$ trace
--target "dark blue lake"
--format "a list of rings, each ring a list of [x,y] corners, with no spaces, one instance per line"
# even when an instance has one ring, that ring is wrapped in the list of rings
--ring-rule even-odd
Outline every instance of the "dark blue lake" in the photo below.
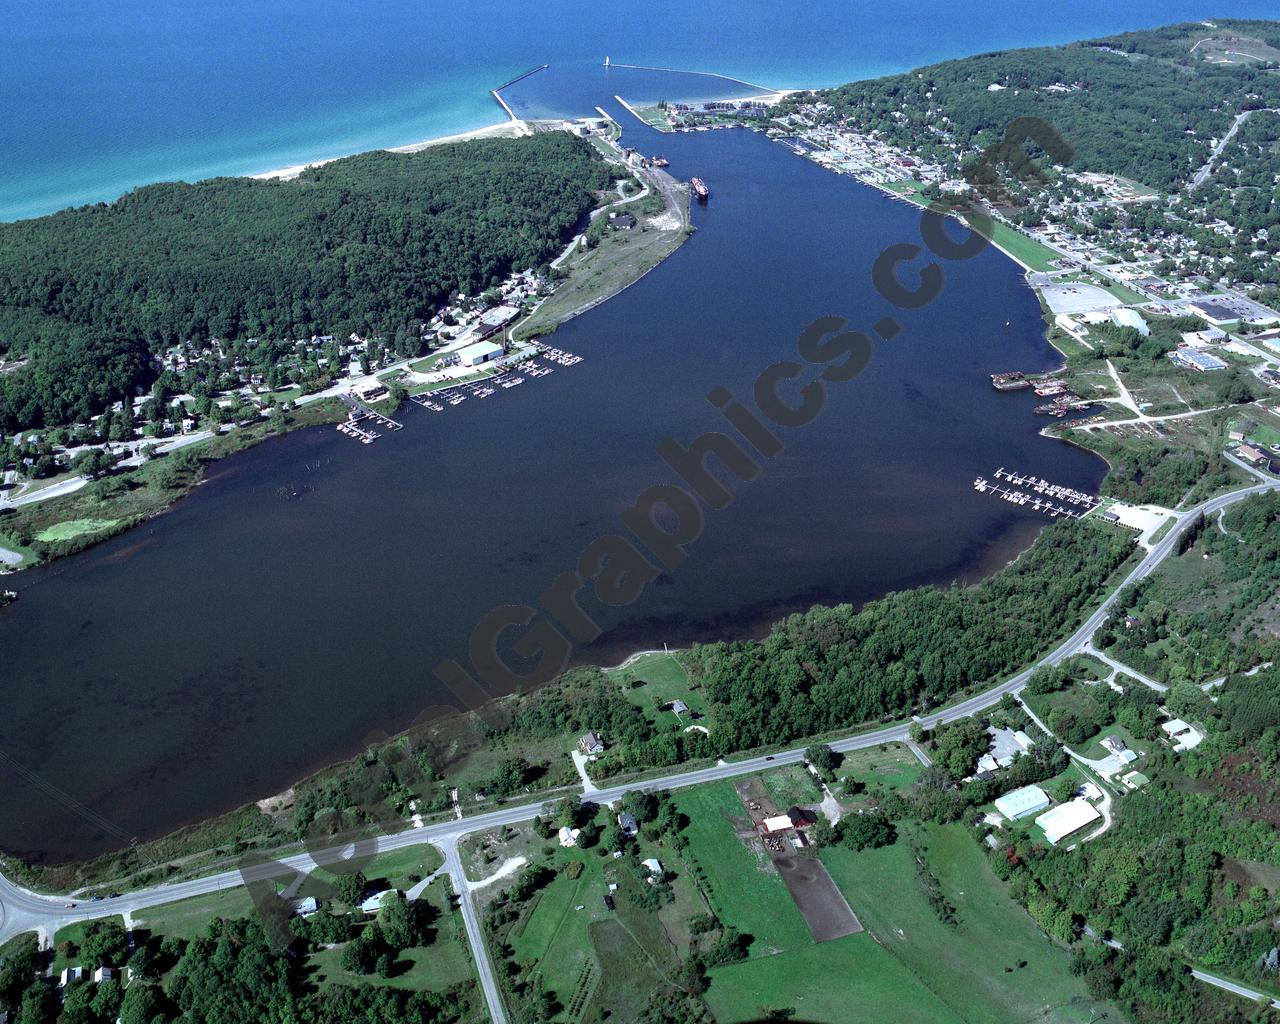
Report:
[[[402,413],[405,429],[366,447],[324,428],[263,444],[214,468],[207,483],[172,511],[128,535],[21,579],[22,599],[0,617],[4,681],[0,749],[126,832],[149,836],[280,790],[308,771],[358,750],[369,736],[405,727],[421,710],[447,701],[429,671],[443,657],[465,658],[472,627],[495,605],[533,603],[595,536],[620,530],[618,515],[646,486],[678,480],[654,450],[664,437],[685,442],[726,425],[705,395],[719,384],[746,398],[758,373],[774,362],[795,358],[797,337],[817,316],[834,315],[865,331],[890,312],[904,325],[856,381],[830,385],[828,405],[814,424],[782,433],[787,448],[753,482],[730,481],[733,504],[711,512],[686,564],[628,609],[591,609],[608,630],[577,658],[611,664],[635,649],[752,634],[786,612],[818,602],[864,601],[898,588],[978,579],[1016,557],[1048,520],[972,490],[973,478],[1004,464],[1082,489],[1095,489],[1105,468],[1097,458],[1038,435],[1032,396],[993,393],[989,372],[1053,366],[1036,298],[1013,263],[994,250],[946,267],[941,298],[915,313],[893,310],[871,286],[871,262],[888,244],[919,241],[919,211],[805,161],[761,135],[738,130],[663,137],[629,122],[627,142],[669,156],[676,177],[702,176],[714,190],[709,205],[695,210],[696,233],[672,258],[623,294],[561,328],[551,340],[585,361],[524,385],[435,414],[412,405]],[[102,851],[120,841],[14,775],[0,789],[0,836],[10,852],[55,860]]]

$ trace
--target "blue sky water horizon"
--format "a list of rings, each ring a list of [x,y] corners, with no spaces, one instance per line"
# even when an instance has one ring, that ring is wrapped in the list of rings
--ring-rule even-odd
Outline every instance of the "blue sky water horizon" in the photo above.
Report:
[[[1210,16],[1266,17],[1275,4],[1237,0],[1227,12],[1184,0],[1141,0],[1125,5],[1093,0],[1052,8],[1009,0],[980,0],[961,6],[926,0],[817,0],[803,8],[759,2],[690,4],[661,0],[639,7],[612,1],[550,0],[527,6],[468,0],[448,5],[427,0],[385,0],[374,9],[342,0],[228,0],[214,6],[191,0],[126,0],[110,5],[71,0],[52,5],[33,0],[8,0],[2,28],[7,60],[0,64],[0,221],[38,215],[70,205],[111,199],[146,182],[252,173],[471,130],[504,119],[489,90],[539,63],[584,68],[604,60],[718,73],[776,88],[830,85],[992,49],[1047,44]]]

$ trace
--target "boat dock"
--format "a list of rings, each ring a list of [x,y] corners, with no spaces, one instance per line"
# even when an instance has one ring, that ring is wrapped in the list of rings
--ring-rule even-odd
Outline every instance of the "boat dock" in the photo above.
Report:
[[[1001,467],[993,473],[994,480],[989,480],[981,475],[974,480],[974,489],[980,493],[992,493],[1013,504],[1029,507],[1033,510],[1047,513],[1051,517],[1082,518],[1099,505],[1100,499],[1095,496],[1050,482],[1032,475],[1023,475]]]
[[[390,431],[397,431],[403,428],[402,424],[376,412],[362,403],[351,394],[338,396],[348,408],[348,419],[336,426],[339,432],[356,439],[365,444],[371,444],[382,435],[372,428],[373,424]]]
[[[409,397],[413,403],[432,412],[444,412],[446,407],[460,405],[469,398],[485,399],[497,394],[499,389],[508,390],[523,384],[528,379],[537,379],[553,373],[558,366],[573,366],[582,361],[584,357],[553,347],[540,347],[532,357],[508,367],[497,373],[476,380],[464,381]],[[345,426],[353,426],[359,420],[349,420]],[[390,429],[400,429],[397,424]]]

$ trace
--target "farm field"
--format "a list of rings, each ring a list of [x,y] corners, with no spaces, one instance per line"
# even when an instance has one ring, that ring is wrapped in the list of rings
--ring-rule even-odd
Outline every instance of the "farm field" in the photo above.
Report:
[[[857,853],[841,848],[823,850],[823,858],[868,931],[911,974],[968,1024],[1003,1024],[1017,1020],[1034,1020],[1054,1024],[1086,1024],[1089,1020],[1123,1019],[1114,1007],[1091,1000],[1082,981],[1069,973],[1068,952],[1052,944],[1027,914],[1010,900],[975,842],[962,825],[927,826],[918,832],[925,851],[925,860],[942,898],[953,908],[955,924],[945,924],[932,906],[914,866],[912,846],[905,826],[894,846]],[[897,1006],[886,1008],[885,1017],[900,1013]]]
[[[719,1024],[740,1024],[762,1020],[773,1010],[793,1010],[795,1020],[813,1024],[848,1024],[853,1021],[891,1020],[900,1024],[961,1024],[965,1021],[930,991],[899,962],[869,936],[864,934],[718,968],[711,972],[712,983],[705,997]]]

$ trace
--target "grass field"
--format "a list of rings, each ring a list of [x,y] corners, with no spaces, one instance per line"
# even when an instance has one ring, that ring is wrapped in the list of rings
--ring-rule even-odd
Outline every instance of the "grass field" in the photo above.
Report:
[[[928,826],[922,834],[927,848],[926,861],[947,900],[954,906],[958,924],[945,925],[934,912],[916,876],[911,847],[903,836],[891,847],[857,854],[838,847],[823,851],[823,859],[863,923],[896,960],[968,1024],[997,1024],[1032,1020],[1053,1024],[1086,1024],[1098,1012],[1109,1012],[1112,1022],[1123,1019],[1115,1008],[1091,1000],[1081,980],[1069,973],[1068,953],[1052,944],[1022,909],[1012,902],[963,825]],[[898,1007],[886,1008],[885,1020],[899,1015]]]
[[[603,920],[607,914],[602,904],[602,895],[606,888],[601,872],[600,859],[594,856],[578,856],[585,868],[575,880],[561,873],[539,893],[534,909],[513,929],[509,939],[518,959],[536,962],[544,989],[554,994],[562,1005],[569,1006],[573,1001],[580,983],[594,970],[595,957],[589,931],[593,922]]]
[[[420,845],[377,855],[370,862],[363,872],[368,879],[384,879],[392,888],[406,889],[431,874],[443,864],[443,856],[437,848],[428,844]]]
[[[845,755],[836,773],[838,779],[852,776],[869,787],[878,785],[890,789],[904,788],[915,782],[924,767],[903,744],[893,743],[874,748],[851,752]]]
[[[191,939],[206,935],[210,921],[215,918],[239,919],[254,916],[256,912],[248,891],[244,886],[147,909],[134,916],[135,925],[159,934]]]
[[[993,242],[1020,262],[1036,271],[1051,270],[1054,261],[1062,258],[1059,254],[1012,227],[996,220],[993,225]]]
[[[898,1024],[964,1024],[964,1020],[933,994],[899,962],[868,935],[861,934],[818,945],[717,968],[710,972],[711,984],[705,997],[719,1024],[738,1024],[763,1020],[773,1010],[793,1010],[795,1020],[813,1024],[847,1024],[854,1021],[892,1021]]]
[[[599,245],[588,251],[571,255],[561,266],[570,274],[530,317],[517,326],[511,333],[521,339],[550,333],[562,322],[606,300],[636,281],[677,249],[687,236],[682,226],[663,229],[639,227],[629,231],[609,230]],[[687,205],[684,214],[687,222]]]
[[[97,532],[108,529],[119,521],[115,519],[93,519],[87,518],[66,521],[47,527],[36,534],[35,539],[44,542],[52,542],[71,539],[80,535]]]
[[[691,880],[674,867],[674,901],[657,912],[640,908],[626,893],[643,885],[627,862],[600,857],[596,850],[557,852],[555,867],[560,868],[570,861],[581,861],[584,869],[575,880],[562,871],[539,893],[533,906],[507,936],[518,960],[535,963],[535,973],[544,990],[552,993],[561,1008],[556,1021],[628,1020],[654,993],[670,988],[680,963],[675,940],[688,936],[682,926],[688,917],[705,911]],[[659,854],[670,869],[677,863],[678,854],[644,848],[642,855]],[[617,883],[614,912],[606,909],[603,901],[609,882]]]
[[[766,791],[781,811],[792,805],[814,803],[822,801],[822,793],[816,781],[808,769],[801,765],[791,765],[767,771],[760,776]]]
[[[673,730],[685,728],[692,721],[687,715],[681,721],[669,710],[660,710],[667,704],[677,699],[683,700],[694,715],[705,714],[705,700],[699,691],[691,689],[686,670],[674,654],[657,653],[642,656],[625,668],[609,670],[608,675],[618,682],[625,697],[644,710],[656,725]]]
[[[424,947],[403,951],[390,977],[384,979],[376,975],[356,976],[344,971],[340,966],[341,948],[318,951],[307,958],[306,967],[313,972],[312,980],[320,987],[336,984],[383,986],[393,988],[431,991],[445,989],[451,985],[472,980],[474,973],[469,951],[460,938],[450,902],[447,882],[438,880],[427,887],[420,898],[432,904],[437,913],[433,926],[435,934],[432,942]]]

